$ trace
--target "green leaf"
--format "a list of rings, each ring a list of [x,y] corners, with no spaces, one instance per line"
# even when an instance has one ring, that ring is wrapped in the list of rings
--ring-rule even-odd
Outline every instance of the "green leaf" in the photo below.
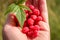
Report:
[[[18,5],[12,4],[7,8],[6,14],[5,12],[5,15],[9,13],[10,13],[10,12],[15,14],[19,22],[21,27],[23,27],[23,25],[26,19],[26,15],[23,9],[21,9]]]
[[[24,11],[22,10],[24,9],[19,9],[16,15],[17,18],[20,24],[20,25],[22,29],[24,23],[26,19],[26,15]]]
[[[20,9],[21,7],[22,9],[31,11],[30,8],[24,5],[20,5]]]
[[[11,12],[12,11],[13,11],[16,6],[15,4],[10,4],[12,5],[8,6],[7,11],[6,10],[5,15]]]

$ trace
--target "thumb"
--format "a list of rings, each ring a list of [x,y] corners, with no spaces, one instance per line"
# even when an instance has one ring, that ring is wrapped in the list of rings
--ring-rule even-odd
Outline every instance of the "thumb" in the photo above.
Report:
[[[10,13],[9,15],[8,13],[7,19],[5,24],[13,26],[16,26],[16,20],[17,20],[15,15]]]

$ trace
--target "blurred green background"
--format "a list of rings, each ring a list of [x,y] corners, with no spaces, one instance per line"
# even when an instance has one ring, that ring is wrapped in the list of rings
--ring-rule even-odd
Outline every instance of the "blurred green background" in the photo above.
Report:
[[[49,20],[51,32],[51,40],[60,40],[60,0],[47,0],[47,3],[49,15]],[[10,0],[0,0],[0,40],[2,40],[2,28],[6,18],[6,16],[4,16],[4,11],[5,11],[7,7],[9,2],[10,2]],[[13,1],[11,1],[11,2],[12,2]]]

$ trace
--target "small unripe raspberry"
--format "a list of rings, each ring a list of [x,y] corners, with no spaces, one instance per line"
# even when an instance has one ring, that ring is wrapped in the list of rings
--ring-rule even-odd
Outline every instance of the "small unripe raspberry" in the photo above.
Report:
[[[31,18],[29,18],[27,22],[28,22],[28,26],[29,24],[30,26],[34,24],[34,20]]]
[[[36,19],[36,21],[42,21],[42,17],[40,16],[39,15]]]
[[[37,16],[35,15],[31,15],[31,18],[34,20],[36,20]]]
[[[33,14],[38,15],[36,16],[40,15],[40,13],[38,9],[34,9],[33,13],[34,12]]]
[[[34,6],[32,5],[29,6],[31,10],[34,10]]]
[[[24,27],[22,30],[22,32],[26,34],[29,30],[29,28],[28,27]]]

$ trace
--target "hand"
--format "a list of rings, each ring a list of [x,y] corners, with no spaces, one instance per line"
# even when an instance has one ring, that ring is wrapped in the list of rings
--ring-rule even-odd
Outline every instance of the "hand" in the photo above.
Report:
[[[32,40],[50,40],[50,31],[48,19],[48,13],[47,9],[46,0],[28,0],[26,4],[27,6],[32,5],[36,6],[34,7],[38,9],[39,9],[44,20],[39,22],[39,25],[44,28],[44,30],[40,30],[40,32],[38,33],[40,33],[38,37]]]
[[[39,25],[44,28],[44,30],[40,30],[39,32],[39,36],[34,39],[29,39],[26,35],[22,33],[20,28],[18,26],[18,24],[17,26],[15,20],[14,22],[15,15],[11,14],[13,15],[9,14],[6,22],[3,28],[3,40],[50,40],[50,32],[48,20],[48,16],[46,4],[46,0],[39,0],[38,2],[35,0],[31,1],[33,0],[28,0],[26,4],[27,6],[32,5],[36,6],[34,7],[40,10],[41,11],[42,11],[41,14],[44,20],[39,22]],[[37,4],[38,4],[38,5],[37,6]],[[43,10],[41,10],[41,9],[42,9]]]

